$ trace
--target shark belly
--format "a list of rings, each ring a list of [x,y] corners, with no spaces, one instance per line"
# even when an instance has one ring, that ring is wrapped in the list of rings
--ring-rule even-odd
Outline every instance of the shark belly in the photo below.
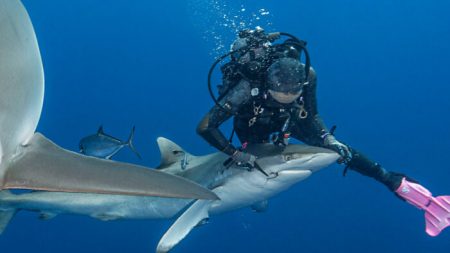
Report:
[[[245,207],[251,206],[252,204],[266,200],[286,190],[294,184],[309,177],[312,173],[310,170],[301,170],[283,171],[279,172],[277,176],[272,178],[268,178],[258,171],[253,170],[251,171],[246,171],[230,178],[223,184],[213,190],[221,199],[213,202],[209,210],[210,214],[217,214]]]
[[[74,193],[52,192],[33,192],[19,195],[9,194],[7,196],[3,193],[0,203],[0,209],[5,210],[10,209],[21,210],[25,210],[55,215],[62,214],[67,214],[84,215],[103,220],[130,219],[157,219],[172,218],[191,202],[191,200],[161,198],[157,197],[133,196],[112,195],[104,194]]]

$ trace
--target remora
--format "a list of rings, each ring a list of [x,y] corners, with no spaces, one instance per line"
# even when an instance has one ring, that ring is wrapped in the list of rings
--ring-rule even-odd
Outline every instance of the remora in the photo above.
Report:
[[[72,214],[87,215],[101,220],[134,219],[165,219],[175,217],[179,212],[184,211],[164,235],[157,246],[157,253],[167,252],[180,242],[194,227],[208,219],[210,214],[216,214],[252,205],[262,207],[257,203],[265,202],[271,197],[287,189],[294,184],[305,179],[315,172],[335,162],[339,156],[331,150],[303,145],[293,144],[283,148],[268,144],[249,146],[248,151],[260,157],[257,161],[268,177],[256,169],[251,170],[232,164],[228,168],[226,163],[228,157],[222,153],[215,153],[203,156],[193,156],[174,143],[164,138],[159,138],[158,142],[162,159],[159,171],[179,176],[193,181],[211,190],[218,196],[221,200],[200,200],[192,201],[183,199],[136,196],[127,196],[80,193],[37,192],[14,195],[5,191],[0,193],[0,218],[0,233],[17,211],[22,210],[36,211],[41,213],[41,217],[50,218],[60,214]]]

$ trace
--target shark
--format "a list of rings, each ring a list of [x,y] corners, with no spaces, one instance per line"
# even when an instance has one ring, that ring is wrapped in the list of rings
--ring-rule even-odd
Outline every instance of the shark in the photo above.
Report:
[[[0,0],[0,155],[0,190],[15,189],[41,190],[63,192],[85,192],[101,194],[117,194],[155,196],[173,198],[200,199],[208,199],[213,200],[218,198],[213,192],[199,185],[184,178],[136,165],[111,161],[89,157],[63,149],[48,139],[41,133],[35,132],[41,115],[44,97],[44,70],[37,40],[32,23],[26,10],[20,0]]]
[[[318,171],[337,161],[339,155],[333,151],[327,149],[299,144],[290,144],[284,147],[271,144],[256,144],[250,145],[245,149],[258,157],[257,162],[262,171],[241,166],[230,161],[228,156],[220,152],[199,156],[192,155],[171,140],[160,137],[157,141],[161,155],[161,162],[157,169],[161,172],[181,177],[194,182],[214,192],[220,198],[215,200],[207,199],[192,200],[177,198],[163,198],[159,197],[82,193],[36,191],[28,193],[14,194],[9,191],[0,191],[0,234],[4,231],[10,221],[18,211],[23,210],[38,212],[41,219],[49,219],[61,214],[86,215],[100,220],[107,221],[123,219],[176,219],[160,240],[156,248],[156,253],[163,253],[168,252],[187,236],[193,228],[206,223],[210,216],[246,207],[252,207],[255,211],[260,212],[266,208],[270,198],[286,190],[293,185],[307,178]]]

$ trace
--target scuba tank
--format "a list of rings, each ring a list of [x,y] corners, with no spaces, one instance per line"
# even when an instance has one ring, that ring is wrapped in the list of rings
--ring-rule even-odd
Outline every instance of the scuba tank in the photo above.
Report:
[[[281,32],[267,33],[260,27],[257,27],[253,30],[248,29],[239,31],[238,38],[233,44],[230,52],[219,57],[212,65],[208,73],[208,89],[211,97],[215,103],[222,109],[234,115],[237,115],[229,109],[222,106],[218,101],[222,98],[241,80],[246,80],[252,83],[257,83],[260,85],[265,85],[260,81],[265,79],[266,71],[268,67],[272,64],[274,60],[284,57],[289,57],[301,60],[302,52],[305,56],[305,71],[306,73],[305,82],[307,81],[310,67],[310,61],[309,54],[306,48],[306,41],[301,40],[290,34]],[[216,66],[223,61],[230,56],[230,61],[221,67],[223,83],[217,86],[219,95],[217,98],[212,89],[211,78]],[[272,43],[280,39],[282,35],[289,38],[282,43],[273,45]]]

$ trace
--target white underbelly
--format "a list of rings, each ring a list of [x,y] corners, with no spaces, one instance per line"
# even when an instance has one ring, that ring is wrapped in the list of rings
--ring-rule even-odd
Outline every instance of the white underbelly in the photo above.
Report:
[[[191,200],[187,200],[171,198],[143,197],[131,196],[109,195],[93,194],[36,192],[20,196],[10,203],[9,207],[13,207],[18,209],[58,214],[69,214],[86,215],[96,218],[108,220],[117,219],[153,219],[172,218],[185,207],[189,204]]]
[[[296,170],[279,172],[278,176],[270,179],[261,173],[253,170],[253,171],[240,174],[227,180],[224,184],[212,190],[219,196],[220,200],[213,203],[210,209],[210,214],[215,214],[249,206],[260,201],[266,200],[287,189],[294,184],[309,177],[312,173],[310,170]]]

